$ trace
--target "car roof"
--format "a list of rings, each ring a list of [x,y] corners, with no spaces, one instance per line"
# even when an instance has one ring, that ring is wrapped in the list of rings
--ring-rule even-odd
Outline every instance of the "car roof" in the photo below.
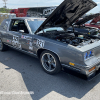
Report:
[[[18,17],[14,18],[10,18],[13,19],[24,19],[22,20],[29,19],[45,19],[47,18],[43,18],[37,17],[38,18],[32,17]]]

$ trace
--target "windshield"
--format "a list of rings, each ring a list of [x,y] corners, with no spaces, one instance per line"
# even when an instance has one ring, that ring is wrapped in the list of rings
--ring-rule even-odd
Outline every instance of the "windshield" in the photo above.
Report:
[[[46,19],[34,19],[32,20],[27,20],[28,23],[32,32],[32,33],[36,33],[35,32],[45,20]]]
[[[100,25],[100,21],[99,22],[98,20],[97,25]]]
[[[86,24],[90,24],[92,20],[88,20],[90,21],[86,22]]]

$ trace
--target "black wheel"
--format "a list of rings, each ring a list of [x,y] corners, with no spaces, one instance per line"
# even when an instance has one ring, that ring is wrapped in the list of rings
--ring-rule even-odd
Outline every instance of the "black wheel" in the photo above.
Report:
[[[40,57],[40,61],[42,65],[42,67],[46,73],[47,72],[49,74],[56,74],[60,72],[61,70],[61,65],[58,58],[55,54],[51,52],[46,50],[47,51],[43,51]]]
[[[8,50],[8,46],[7,46],[3,43],[1,39],[0,40],[0,51],[4,51]]]

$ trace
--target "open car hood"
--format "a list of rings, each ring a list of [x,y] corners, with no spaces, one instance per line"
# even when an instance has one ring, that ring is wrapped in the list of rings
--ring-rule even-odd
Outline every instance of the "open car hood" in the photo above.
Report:
[[[82,24],[85,24],[87,21],[92,20],[91,23],[97,23],[98,20],[100,20],[100,13],[95,14],[87,16],[86,17],[80,20],[73,25],[82,25]],[[93,19],[93,20],[92,19]]]
[[[91,0],[64,0],[53,12],[43,23],[37,30],[35,33],[35,34],[40,31],[44,29],[44,28],[51,27],[64,27],[62,28],[66,29],[73,24],[76,20],[82,16],[90,10],[96,6],[97,6],[97,4]]]

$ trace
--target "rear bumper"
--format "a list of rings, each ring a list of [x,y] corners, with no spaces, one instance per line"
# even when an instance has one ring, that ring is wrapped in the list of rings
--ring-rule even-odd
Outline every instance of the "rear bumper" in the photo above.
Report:
[[[80,71],[68,68],[64,66],[63,67],[63,71],[70,74],[85,80],[89,81],[93,79],[95,77],[100,73],[100,67],[96,72],[96,70],[92,73],[94,74],[88,75],[82,74]]]

